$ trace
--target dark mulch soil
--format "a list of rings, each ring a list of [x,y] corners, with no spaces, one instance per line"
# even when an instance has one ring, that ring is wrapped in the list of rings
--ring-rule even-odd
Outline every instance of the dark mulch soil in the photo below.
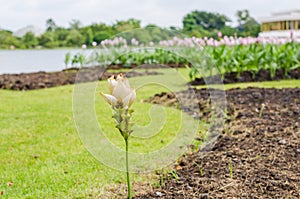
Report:
[[[230,73],[225,75],[223,79],[223,83],[227,84],[232,83],[251,82],[271,81],[274,80],[293,79],[300,79],[300,69],[296,69],[291,71],[285,77],[284,70],[277,70],[276,73],[275,77],[272,78],[270,72],[267,70],[261,70],[254,76],[252,72],[246,71],[241,73],[239,78],[236,72]],[[189,83],[192,85],[204,85],[205,83],[204,79],[202,78],[197,78],[193,81]]]
[[[181,63],[177,64],[141,64],[143,65],[141,66],[146,66],[148,68],[160,68],[164,67],[177,68],[186,68],[186,65],[191,66],[191,64],[184,64]],[[109,68],[112,69],[117,69],[117,70],[126,68],[131,69],[138,67],[140,67],[141,65],[139,65],[133,64],[129,66],[125,66],[121,64],[117,65],[110,65]]]
[[[184,156],[174,168],[179,178],[175,179],[171,174],[167,176],[162,176],[162,187],[154,190],[149,193],[134,198],[300,198],[300,88],[294,89],[266,89],[250,88],[243,90],[237,89],[227,90],[227,96],[228,120],[223,132],[218,138],[212,150],[204,154],[199,152]],[[208,95],[207,90],[197,90],[197,95],[202,98],[190,100],[190,111],[198,102],[201,106],[205,106],[205,101]],[[158,95],[152,98],[153,102],[166,104],[174,98],[169,94],[162,94],[159,101]],[[260,118],[260,110],[264,105],[264,109]],[[182,94],[189,98],[188,94],[183,92]]]
[[[74,84],[76,81],[76,77],[79,69],[74,68],[72,69],[64,70],[62,71],[49,73],[43,72],[30,73],[14,74],[6,74],[0,75],[0,89],[19,90],[32,90],[53,87],[70,84]],[[118,73],[110,72],[105,72],[103,66],[98,68],[94,68],[86,69],[80,71],[80,82],[86,82],[106,79],[112,75],[116,75]],[[152,71],[146,71],[144,72],[139,72],[133,71],[126,73],[127,78],[128,77],[140,76],[145,75],[156,75],[160,73]]]

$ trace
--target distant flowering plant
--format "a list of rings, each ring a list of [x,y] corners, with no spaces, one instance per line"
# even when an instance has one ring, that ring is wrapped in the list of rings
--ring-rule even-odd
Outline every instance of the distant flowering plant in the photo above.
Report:
[[[112,76],[108,79],[108,83],[110,92],[109,94],[100,93],[104,98],[112,107],[114,111],[113,117],[117,123],[116,127],[119,131],[124,139],[126,147],[126,166],[127,176],[128,194],[128,198],[131,199],[131,190],[129,173],[128,156],[128,140],[132,132],[131,126],[132,128],[131,116],[134,110],[130,110],[130,107],[136,98],[136,94],[135,90],[131,88],[128,80],[123,74],[119,74],[116,78]]]
[[[96,47],[97,46],[97,42],[95,41],[93,41],[92,44],[93,47]]]
[[[87,49],[87,45],[86,44],[82,44],[81,48],[82,46],[82,49]]]
[[[222,36],[222,32],[218,32],[218,38],[222,38],[223,34]]]

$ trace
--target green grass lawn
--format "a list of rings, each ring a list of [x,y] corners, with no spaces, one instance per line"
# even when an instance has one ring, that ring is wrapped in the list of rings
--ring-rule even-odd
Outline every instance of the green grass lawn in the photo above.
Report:
[[[72,100],[73,86],[63,86],[55,88],[23,92],[17,91],[0,90],[1,101],[0,106],[0,191],[4,193],[0,198],[94,198],[105,192],[104,188],[111,185],[125,184],[125,173],[107,167],[100,163],[88,152],[78,136],[75,126],[72,109]],[[153,76],[148,78],[148,86],[141,86],[146,81],[144,77],[131,78],[132,85],[141,85],[137,92],[138,97],[134,106],[135,110],[134,121],[141,126],[151,123],[151,117],[146,114],[152,106],[141,101],[161,91],[177,90],[183,87],[179,81],[176,87],[163,86],[171,79]],[[179,111],[171,108],[165,108],[167,121],[168,121],[158,135],[153,136],[149,142],[134,138],[132,140],[132,150],[145,152],[163,147],[172,141],[180,123]],[[121,149],[124,145],[122,138],[114,128],[110,108],[101,97],[96,97],[95,106],[97,116],[108,138]],[[258,85],[262,86],[291,87],[300,86],[300,80],[266,83],[252,83],[247,85],[254,86]],[[134,182],[154,182],[146,175],[132,175]],[[107,92],[107,82],[101,81],[96,91],[102,90]],[[226,88],[243,87],[247,84],[227,85]],[[13,182],[13,186],[8,186],[7,182]],[[187,74],[185,70],[179,69],[183,74]],[[150,83],[159,81],[160,85]]]
[[[125,173],[107,167],[100,163],[88,152],[78,136],[75,126],[72,109],[72,99],[73,85],[25,92],[0,90],[1,101],[0,106],[0,191],[4,193],[0,197],[1,198],[95,198],[104,192],[104,187],[112,184],[125,183]],[[158,149],[171,142],[180,123],[179,111],[171,108],[166,108],[168,122],[158,135],[151,138],[149,142],[139,140],[135,137],[132,138],[132,150],[148,152],[153,149]],[[150,116],[144,115],[152,106],[141,101],[159,92],[177,88],[168,88],[150,83],[159,81],[162,85],[166,79],[158,80],[156,76],[149,82],[150,86],[142,86],[144,79],[139,77],[132,80],[135,84],[140,86],[137,99],[134,105],[136,112],[133,120],[140,125],[145,125],[150,122]],[[98,117],[106,134],[114,144],[123,149],[124,145],[122,138],[114,127],[110,107],[96,92],[96,99],[95,106]],[[148,182],[148,175],[133,175],[133,182]],[[104,81],[99,83],[98,90],[107,91],[107,83]],[[7,182],[13,182],[13,186],[8,186]]]

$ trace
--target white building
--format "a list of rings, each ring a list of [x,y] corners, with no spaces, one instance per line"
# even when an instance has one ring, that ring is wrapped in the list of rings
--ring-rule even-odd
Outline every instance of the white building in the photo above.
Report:
[[[264,17],[259,19],[262,25],[261,26],[261,32],[258,36],[265,38],[275,37],[282,38],[287,38],[292,36],[299,39],[300,37],[300,9],[296,9],[298,10],[292,10],[284,12],[280,12],[272,13],[272,15],[268,17]]]

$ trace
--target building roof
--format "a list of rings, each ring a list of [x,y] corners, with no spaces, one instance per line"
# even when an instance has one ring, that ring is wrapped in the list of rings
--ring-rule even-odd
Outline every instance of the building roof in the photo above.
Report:
[[[279,12],[275,12],[271,14],[271,16],[259,18],[259,20],[261,23],[268,22],[284,21],[289,20],[300,20],[300,9],[296,9],[292,10]]]

